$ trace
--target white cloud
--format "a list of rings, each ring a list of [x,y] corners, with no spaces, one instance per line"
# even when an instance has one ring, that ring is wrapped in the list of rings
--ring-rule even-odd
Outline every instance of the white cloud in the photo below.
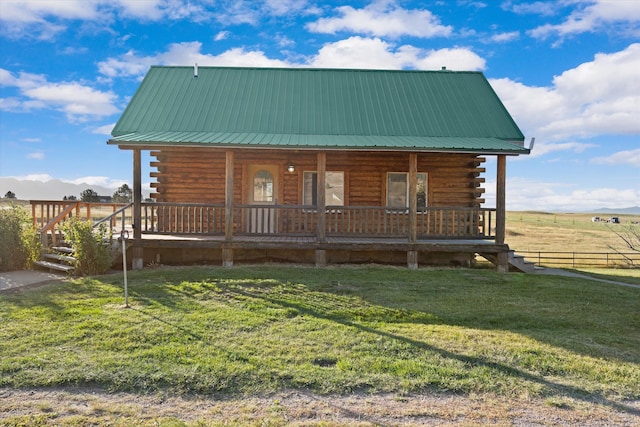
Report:
[[[576,142],[575,141],[555,143],[551,143],[544,141],[543,142],[535,144],[533,149],[529,157],[540,157],[554,152],[567,151],[575,153],[581,153],[590,148],[598,146],[595,144]]]
[[[65,48],[59,52],[64,55],[72,55],[85,54],[89,52],[89,49],[86,47],[73,47],[69,46]]]
[[[27,155],[28,160],[29,159],[38,160],[42,160],[46,157],[45,156],[44,152],[40,151],[35,152],[29,153]]]
[[[97,6],[100,2],[92,0],[39,1],[27,0],[3,0],[0,4],[0,20],[8,22],[41,23],[47,17],[55,17],[65,19],[73,19],[94,20],[98,18]]]
[[[511,32],[506,32],[495,34],[489,37],[489,40],[492,42],[503,43],[512,41],[517,39],[521,36],[519,31],[513,31]]]
[[[85,176],[87,177],[82,177],[71,180],[64,180],[62,181],[78,185],[87,184],[87,185],[104,187],[109,188],[116,188],[127,182],[122,180],[115,180],[109,177],[101,176]]]
[[[29,175],[19,176],[10,176],[5,178],[8,178],[27,181],[34,181],[47,182],[54,179],[53,177],[48,174],[27,174]]]
[[[608,54],[596,54],[593,61],[582,64],[555,77],[551,86],[547,87],[528,86],[510,79],[494,79],[490,81],[495,90],[525,134],[537,137],[539,141],[558,141],[578,136],[587,137],[599,134],[640,134],[640,80],[637,76],[637,71],[640,67],[640,44],[633,44],[621,51]]]
[[[0,86],[13,87],[17,88],[21,96],[6,99],[0,105],[4,111],[13,111],[26,112],[38,109],[44,109],[48,108],[63,112],[66,114],[68,120],[73,122],[84,121],[90,118],[106,117],[119,111],[114,104],[117,98],[116,94],[110,91],[104,92],[76,82],[48,82],[45,76],[30,73],[20,72],[17,76],[5,69],[0,69]]]
[[[632,0],[624,1],[598,0],[576,1],[577,9],[569,15],[567,19],[560,24],[546,24],[529,31],[530,35],[537,38],[546,38],[554,34],[562,37],[567,35],[601,31],[601,30],[612,31],[618,26],[618,31],[627,32],[636,36],[639,34],[638,28],[629,28],[629,24],[640,22],[640,2]]]
[[[24,37],[34,37],[44,40],[52,39],[58,33],[73,27],[71,22],[76,21],[92,22],[107,26],[115,19],[133,19],[147,21],[157,21],[163,19],[177,20],[188,19],[194,22],[201,22],[211,20],[214,14],[209,11],[210,2],[206,0],[193,0],[186,2],[179,0],[66,0],[62,1],[46,0],[1,0],[0,5],[0,20],[2,24],[0,31],[8,36],[17,38]]]
[[[104,176],[86,176],[73,179],[59,178],[55,178],[48,174],[29,174],[22,176],[11,176],[3,177],[1,178],[12,179],[23,181],[28,181],[41,182],[45,183],[51,181],[59,181],[63,183],[78,185],[90,185],[111,188],[117,188],[126,182],[125,180],[115,179]]]
[[[159,0],[147,0],[143,1],[137,0],[116,0],[112,4],[119,6],[122,15],[126,17],[141,18],[153,21],[153,20],[157,20],[163,17],[163,13],[161,8],[163,1]]]
[[[196,63],[201,66],[245,66],[268,67],[297,67],[301,66],[345,68],[424,69],[440,69],[443,65],[452,70],[481,70],[485,68],[485,61],[469,49],[460,47],[448,49],[432,50],[421,49],[408,45],[397,47],[378,38],[364,38],[355,36],[333,43],[326,43],[317,54],[309,57],[303,62],[294,63],[267,57],[264,52],[257,50],[246,50],[242,48],[234,48],[216,55],[201,53],[202,44],[198,42],[190,42],[170,44],[167,51],[150,56],[138,56],[135,52],[131,51],[117,58],[110,58],[98,64],[99,71],[109,79],[117,77],[132,77],[141,78],[151,65],[192,65]]]
[[[49,40],[59,33],[67,29],[67,25],[58,23],[59,20],[95,20],[99,17],[95,1],[90,0],[46,1],[12,0],[2,0],[0,4],[0,33],[13,38],[32,37],[44,40]]]
[[[292,12],[296,13],[301,12],[307,15],[321,13],[320,9],[309,4],[308,0],[264,0],[264,7],[269,15],[278,16],[290,15]]]
[[[149,56],[139,56],[136,52],[130,51],[117,58],[110,58],[98,63],[99,72],[108,78],[123,77],[134,77],[141,78],[151,65],[192,65],[196,63],[201,66],[246,66],[269,67],[285,67],[291,65],[283,61],[268,58],[262,51],[248,51],[242,48],[234,48],[217,55],[201,54],[202,43],[198,42],[172,43],[165,52]]]
[[[134,51],[130,51],[117,58],[109,58],[106,60],[98,63],[98,69],[100,73],[108,78],[122,77],[141,76],[148,70],[151,65],[154,65],[155,61],[154,57],[142,58],[137,56]]]
[[[613,188],[605,187],[576,189],[574,185],[565,184],[514,177],[509,179],[507,183],[507,192],[506,196],[507,210],[534,210],[545,211],[588,211],[604,207],[617,208],[631,207],[640,205],[640,187],[635,188]],[[485,185],[486,190],[485,197],[487,206],[495,206],[495,182],[487,181]]]
[[[260,18],[260,11],[256,7],[255,2],[244,0],[232,0],[223,2],[216,15],[216,19],[220,22],[226,24],[236,24],[234,25],[243,24],[256,25]]]
[[[305,26],[312,32],[336,34],[338,32],[345,31],[383,37],[393,37],[410,36],[426,38],[437,37],[449,37],[452,33],[453,27],[441,24],[439,18],[435,16],[428,10],[406,9],[399,7],[396,1],[384,0],[378,0],[361,9],[356,9],[350,6],[341,6],[336,8],[338,17],[322,18]]]
[[[558,8],[562,6],[563,2],[553,1],[537,1],[530,3],[518,3],[514,4],[510,1],[506,1],[502,4],[502,8],[506,10],[510,10],[518,14],[536,14],[544,16],[550,16],[556,14]]]
[[[111,135],[111,132],[115,126],[115,122],[110,124],[104,125],[94,129],[91,132],[94,134],[107,135]]]
[[[640,168],[640,148],[636,149],[626,150],[615,153],[605,157],[600,157],[594,158],[591,162],[596,164],[613,165],[611,166],[620,165],[629,165],[634,166]]]
[[[409,69],[440,69],[443,65],[452,70],[480,70],[485,68],[485,61],[471,50],[464,48],[457,48],[434,50],[427,50],[408,45],[397,47],[378,38],[364,38],[356,36],[333,43],[326,43],[314,57],[310,58],[308,65],[315,67],[350,68]]]
[[[214,41],[220,41],[225,39],[228,38],[231,33],[228,31],[219,31],[214,37]]]

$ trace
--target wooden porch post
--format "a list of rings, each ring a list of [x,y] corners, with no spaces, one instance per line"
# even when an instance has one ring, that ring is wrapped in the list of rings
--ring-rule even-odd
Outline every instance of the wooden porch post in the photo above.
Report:
[[[417,153],[409,153],[409,174],[408,178],[409,192],[409,216],[408,239],[409,243],[415,243],[417,240]],[[418,255],[416,251],[408,251],[407,256],[408,268],[413,269],[418,269]]]
[[[142,206],[141,171],[141,149],[133,149],[133,225],[134,223],[133,233],[134,243],[132,249],[132,264],[131,268],[134,270],[142,269],[144,264],[143,249],[140,245],[142,238],[142,217],[141,210]]]
[[[506,155],[497,155],[497,172],[496,195],[496,234],[495,243],[501,245],[505,243],[506,209]],[[508,252],[498,253],[497,260],[497,270],[501,272],[508,272]]]
[[[497,244],[503,244],[505,240],[505,232],[506,198],[506,155],[497,155],[497,173],[496,196],[496,238],[495,240]]]
[[[234,222],[233,213],[233,199],[234,177],[234,152],[229,150],[226,153],[226,158],[225,197],[225,241],[231,241],[233,237],[233,226]],[[233,267],[233,249],[229,247],[223,247],[222,252],[222,262],[224,267]]]
[[[326,152],[317,152],[317,185],[316,189],[317,197],[317,211],[318,215],[317,226],[317,240],[320,242],[325,242],[326,238],[326,168]],[[318,249],[316,252],[316,266],[322,266],[326,265],[326,251]]]
[[[325,223],[326,223],[326,152],[319,152],[317,155],[317,200],[318,222],[317,237],[320,242],[324,242],[326,237]]]

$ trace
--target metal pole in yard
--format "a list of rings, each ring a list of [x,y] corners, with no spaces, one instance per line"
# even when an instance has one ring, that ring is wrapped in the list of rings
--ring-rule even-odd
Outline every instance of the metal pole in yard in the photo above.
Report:
[[[128,299],[128,290],[127,269],[126,246],[126,240],[128,237],[128,231],[124,229],[121,233],[122,248],[123,260],[123,268],[124,282],[125,304],[125,308],[129,308]]]

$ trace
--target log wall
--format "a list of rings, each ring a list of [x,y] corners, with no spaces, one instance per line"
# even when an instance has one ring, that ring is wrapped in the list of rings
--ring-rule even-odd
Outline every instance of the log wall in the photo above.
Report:
[[[191,203],[225,203],[225,151],[217,148],[164,148],[150,153],[158,160],[151,162],[151,166],[158,169],[150,175],[157,180],[150,185],[156,190],[151,196],[158,202]],[[484,202],[482,185],[485,179],[480,176],[485,170],[482,166],[484,158],[471,154],[419,153],[417,173],[428,173],[428,207],[478,207]],[[409,172],[409,154],[400,152],[355,152],[329,151],[327,155],[326,171],[343,171],[345,175],[345,204],[352,206],[384,206],[386,202],[386,176],[388,172]],[[280,204],[302,204],[303,171],[316,171],[316,152],[309,151],[261,150],[236,150],[234,157],[234,203],[243,204],[246,199],[246,169],[248,164],[281,164],[278,191]],[[289,161],[295,165],[295,172],[290,173],[285,169]]]

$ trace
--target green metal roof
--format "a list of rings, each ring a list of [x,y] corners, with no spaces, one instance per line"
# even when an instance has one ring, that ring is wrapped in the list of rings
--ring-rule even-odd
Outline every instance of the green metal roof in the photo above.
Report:
[[[194,77],[194,67],[152,67],[113,130],[111,143],[121,145],[169,144],[174,145],[208,145],[356,149],[374,148],[529,153],[523,146],[524,137],[483,75],[477,72],[361,70],[331,69],[297,69],[198,67],[198,77]]]

